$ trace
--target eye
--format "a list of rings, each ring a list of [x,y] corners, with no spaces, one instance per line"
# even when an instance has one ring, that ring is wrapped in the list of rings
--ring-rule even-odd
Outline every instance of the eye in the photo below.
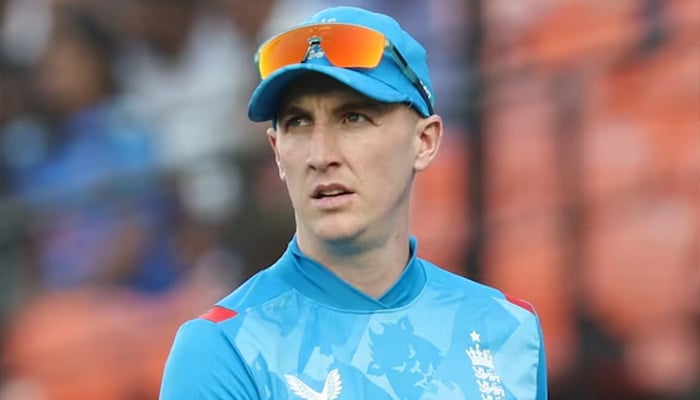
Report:
[[[283,125],[286,129],[310,125],[310,121],[308,117],[301,115],[294,115],[283,119]]]
[[[344,117],[343,122],[348,123],[355,123],[364,122],[369,120],[366,116],[360,113],[354,112],[348,112]]]

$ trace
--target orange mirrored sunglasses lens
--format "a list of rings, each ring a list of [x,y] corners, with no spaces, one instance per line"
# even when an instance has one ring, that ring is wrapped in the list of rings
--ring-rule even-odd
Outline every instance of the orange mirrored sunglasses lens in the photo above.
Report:
[[[300,27],[281,34],[264,43],[258,53],[258,63],[260,75],[264,79],[275,71],[285,66],[302,62],[309,46],[309,39],[315,37],[321,38],[320,45],[328,61],[335,66],[345,68],[373,68],[378,65],[385,47],[385,39],[382,33],[364,27],[352,25],[330,23]]]

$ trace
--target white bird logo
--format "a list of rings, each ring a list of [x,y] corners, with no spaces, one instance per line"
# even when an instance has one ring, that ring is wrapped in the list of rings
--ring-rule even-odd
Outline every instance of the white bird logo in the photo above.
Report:
[[[323,389],[320,393],[315,391],[297,377],[290,375],[284,375],[286,381],[292,392],[302,399],[311,400],[334,400],[338,398],[342,390],[342,383],[340,374],[338,369],[332,369],[329,373],[325,381]]]

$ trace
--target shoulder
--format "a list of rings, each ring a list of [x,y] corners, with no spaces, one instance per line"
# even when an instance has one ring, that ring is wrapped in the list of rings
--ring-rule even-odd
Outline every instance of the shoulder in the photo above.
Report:
[[[428,282],[433,285],[439,287],[441,291],[453,291],[458,292],[465,297],[472,298],[483,298],[504,297],[504,295],[497,289],[488,285],[481,283],[439,267],[426,260],[421,259],[426,271]]]
[[[215,323],[222,323],[234,319],[238,316],[258,307],[282,295],[291,289],[276,272],[273,266],[259,272],[247,280],[232,292],[218,301],[211,307],[198,316],[197,319],[206,320]]]
[[[180,400],[198,398],[228,398],[233,394],[235,398],[246,399],[257,398],[253,375],[248,365],[242,357],[239,350],[230,336],[226,334],[220,325],[204,319],[198,318],[187,322],[180,327],[171,348],[164,367],[159,399]]]
[[[498,302],[501,306],[516,312],[525,311],[529,314],[537,316],[534,306],[526,300],[507,294],[496,288],[456,274],[435,265],[425,260],[421,260],[424,264],[429,281],[434,285],[439,286],[441,290],[458,292],[466,298],[479,299]]]
[[[178,330],[173,348],[178,349],[181,354],[193,354],[199,356],[206,354],[219,354],[223,351],[233,350],[236,346],[236,333],[249,310],[254,309],[284,292],[283,286],[272,272],[270,267],[259,272],[250,278],[229,294],[215,303],[209,308],[202,311],[200,315],[184,322]]]
[[[246,281],[231,293],[214,304],[208,309],[202,311],[200,315],[184,322],[177,332],[173,346],[173,354],[179,354],[179,359],[186,359],[204,357],[208,354],[214,356],[230,352],[237,352],[237,337],[242,325],[242,322],[251,311],[268,302],[280,296],[286,291],[282,280],[277,277],[271,267],[261,271]]]
[[[295,272],[293,263],[285,253],[273,264],[260,271],[248,279],[227,295],[216,302],[208,309],[203,311],[196,319],[216,324],[226,324],[228,332],[233,327],[240,324],[240,320],[244,320],[258,314],[260,310],[270,308],[267,306],[273,306],[278,310],[294,306],[289,301],[295,292],[291,277]]]
[[[507,294],[504,294],[505,300],[514,305],[528,312],[533,315],[537,315],[535,308],[530,302],[524,299]]]

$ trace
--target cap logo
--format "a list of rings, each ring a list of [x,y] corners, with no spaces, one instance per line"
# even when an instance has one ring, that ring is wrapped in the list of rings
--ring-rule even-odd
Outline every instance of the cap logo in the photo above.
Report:
[[[302,62],[314,59],[321,58],[325,57],[325,54],[321,46],[321,38],[316,36],[308,38],[308,48],[305,56]]]

